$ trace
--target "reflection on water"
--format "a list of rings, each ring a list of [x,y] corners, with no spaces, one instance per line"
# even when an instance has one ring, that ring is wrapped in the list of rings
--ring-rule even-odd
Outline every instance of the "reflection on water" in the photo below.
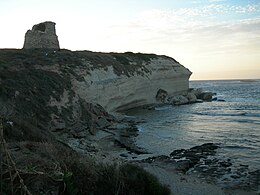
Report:
[[[131,115],[147,121],[139,125],[140,132],[136,138],[136,142],[139,146],[147,149],[154,154],[168,154],[174,150],[182,148],[188,148],[208,142],[220,143],[222,148],[218,150],[218,155],[221,156],[234,159],[238,163],[245,164],[249,164],[251,168],[260,168],[260,84],[256,82],[220,81],[203,81],[191,83],[192,87],[204,87],[204,90],[209,90],[217,93],[219,98],[227,100],[224,102],[206,102],[199,104],[176,106],[169,106],[159,107],[154,110],[139,110],[129,111],[128,115]]]

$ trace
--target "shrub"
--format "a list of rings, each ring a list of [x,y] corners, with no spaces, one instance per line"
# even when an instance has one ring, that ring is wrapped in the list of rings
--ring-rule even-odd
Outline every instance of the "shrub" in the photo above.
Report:
[[[170,192],[169,188],[161,184],[156,177],[146,171],[142,168],[135,165],[130,164],[126,164],[122,166],[121,165],[120,170],[121,176],[124,184],[124,188],[122,192],[122,194],[140,194],[159,195],[165,195],[170,194]]]
[[[121,195],[142,195],[146,194],[153,195],[166,195],[170,194],[169,188],[161,184],[156,177],[152,175],[139,166],[131,164],[123,164],[118,168],[114,165],[106,166],[102,166],[98,168],[99,173],[95,191],[93,193],[99,195],[103,194],[112,195],[116,194]]]

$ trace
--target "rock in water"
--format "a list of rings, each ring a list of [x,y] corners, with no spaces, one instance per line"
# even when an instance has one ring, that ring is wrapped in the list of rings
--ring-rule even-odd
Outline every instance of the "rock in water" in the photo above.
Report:
[[[178,95],[173,97],[170,99],[170,102],[174,105],[179,105],[188,104],[189,102],[188,98],[182,95]]]
[[[32,30],[28,30],[25,35],[25,39],[23,48],[25,49],[38,48],[60,49],[58,38],[57,34],[56,36],[55,23],[50,21],[49,21],[41,23],[40,23],[33,26]]]
[[[193,103],[197,102],[197,98],[195,94],[190,92],[187,94],[187,97],[189,101],[189,103]]]
[[[196,98],[201,99],[204,101],[212,101],[213,100],[213,96],[217,94],[210,92],[201,92],[203,93],[199,94],[200,95]]]

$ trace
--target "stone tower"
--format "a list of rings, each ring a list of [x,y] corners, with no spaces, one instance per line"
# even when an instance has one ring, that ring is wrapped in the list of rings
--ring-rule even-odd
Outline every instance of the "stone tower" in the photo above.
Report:
[[[25,49],[36,48],[44,48],[57,49],[61,48],[59,46],[58,36],[56,35],[55,24],[54,22],[48,21],[46,22],[40,23],[33,26],[32,30],[28,30],[25,35],[25,39],[23,48]]]

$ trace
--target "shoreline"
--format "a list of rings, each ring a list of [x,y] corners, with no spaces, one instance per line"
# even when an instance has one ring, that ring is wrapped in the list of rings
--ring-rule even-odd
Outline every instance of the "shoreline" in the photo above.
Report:
[[[165,166],[165,164],[153,164],[149,163],[141,162],[141,160],[131,159],[127,159],[119,155],[128,151],[121,148],[114,147],[114,151],[110,150],[111,151],[103,151],[97,155],[93,155],[92,157],[99,162],[109,163],[113,162],[114,163],[132,163],[142,167],[142,168],[158,178],[161,183],[169,187],[171,191],[171,194],[177,195],[177,194],[181,195],[185,194],[204,195],[212,194],[213,195],[233,194],[254,195],[259,193],[255,191],[248,192],[244,190],[236,189],[225,189],[212,182],[207,182],[193,175],[189,175],[182,173],[178,171],[173,167],[169,166]]]
[[[178,164],[179,160],[173,162],[172,159],[183,159],[191,156],[178,156],[180,154],[175,151],[171,152],[176,156],[169,154],[169,156],[154,156],[154,154],[146,152],[144,148],[139,148],[135,143],[133,139],[137,136],[138,132],[136,125],[145,121],[140,121],[132,117],[126,117],[122,114],[119,113],[115,114],[113,122],[103,127],[86,137],[74,136],[67,132],[56,132],[56,139],[58,136],[60,142],[77,152],[79,156],[88,157],[98,164],[111,165],[133,164],[141,167],[153,175],[157,177],[162,184],[168,186],[172,194],[196,194],[201,195],[214,194],[218,195],[225,194],[243,194],[247,195],[259,194],[259,190],[249,190],[247,191],[239,189],[229,188],[224,188],[210,179],[204,180],[198,177],[198,174],[190,174],[186,169],[190,170],[193,166],[186,162]],[[47,148],[51,146],[48,142],[44,143],[33,142],[31,143],[23,143],[17,142],[12,150],[16,153],[16,150],[20,151],[20,155],[23,153],[20,145],[25,145],[24,147],[34,152],[34,148],[42,145]],[[191,157],[196,161],[195,165],[200,161],[195,154],[199,151],[201,146],[193,146],[196,148]],[[214,155],[214,146],[213,149],[206,150],[210,155]],[[216,162],[227,167],[226,162]],[[184,153],[185,153],[185,149],[178,149]],[[211,146],[211,144],[206,144],[206,146]],[[192,148],[186,150],[189,152]]]
[[[167,156],[166,155],[156,156],[152,153],[148,153],[145,148],[141,148],[135,143],[134,139],[138,134],[137,124],[145,122],[133,117],[128,117],[123,113],[113,113],[113,120],[109,124],[105,123],[102,127],[103,122],[98,123],[100,128],[93,134],[89,134],[88,136],[72,135],[68,131],[64,132],[60,131],[54,132],[56,138],[59,138],[59,141],[78,153],[80,156],[87,157],[94,160],[97,164],[112,165],[117,165],[117,166],[130,163],[141,167],[156,177],[164,185],[168,186],[172,194],[196,194],[201,195],[214,194],[218,195],[225,194],[243,194],[248,195],[259,194],[259,189],[255,190],[248,188],[248,191],[241,189],[227,187],[226,188],[218,184],[211,179],[207,178],[204,180],[200,178],[198,172],[194,168],[202,162],[200,158],[207,159],[207,156],[214,156],[215,152],[215,144],[207,143],[200,146],[193,146],[197,150],[189,149],[182,149],[176,150]],[[213,166],[217,165],[228,169],[229,167],[229,162],[223,161],[212,161]],[[192,169],[195,170],[192,174],[188,171]],[[206,150],[200,148],[204,145],[206,146]],[[202,150],[203,156],[202,154],[195,156]],[[26,147],[31,147],[29,142]],[[194,152],[190,155],[189,151],[193,151]],[[187,153],[186,157],[181,155]],[[193,159],[193,161],[189,162],[187,160]],[[207,155],[204,155],[205,150]],[[32,143],[33,146],[36,143]]]
[[[259,194],[256,192],[248,192],[243,190],[233,189],[224,189],[219,186],[215,184],[210,182],[206,182],[194,176],[187,175],[180,173],[174,171],[169,168],[162,167],[158,166],[147,165],[143,165],[143,168],[147,171],[153,174],[158,178],[160,182],[166,185],[171,189],[171,193],[175,195],[179,194],[180,195],[184,194],[201,195],[209,195],[207,194],[216,195],[231,194],[246,195],[250,195]]]
[[[111,139],[109,139],[109,133],[101,130],[94,136],[98,139],[95,140],[98,147],[100,147],[99,151],[92,155],[91,155],[95,160],[99,162],[110,163],[115,163],[115,162],[119,164],[124,163],[132,163],[140,166],[150,173],[157,177],[160,182],[170,188],[172,194],[189,194],[206,195],[210,194],[215,195],[230,194],[238,194],[252,195],[260,193],[258,188],[258,191],[252,190],[246,190],[227,187],[223,187],[212,180],[199,178],[198,174],[191,174],[188,172],[185,173],[176,168],[176,166],[166,161],[160,159],[161,156],[155,156],[151,153],[147,154],[137,154],[121,145],[115,145]],[[150,158],[154,158],[155,160],[153,163],[146,161]],[[132,137],[128,138],[132,140]],[[155,159],[159,159],[158,161]]]
[[[113,145],[112,143],[103,139],[98,143],[98,147],[102,147],[99,151],[92,154],[89,154],[95,161],[109,164],[111,163],[115,163],[119,164],[124,163],[132,163],[137,165],[143,168],[150,173],[158,178],[161,183],[169,187],[171,191],[171,194],[202,194],[209,194],[209,192],[214,191],[216,195],[227,194],[224,190],[217,186],[213,184],[206,183],[199,179],[193,176],[189,176],[177,171],[173,168],[166,167],[159,164],[154,164],[143,162],[142,161],[153,154],[142,155],[138,157],[140,159],[132,159],[131,155],[126,156],[122,156],[119,154],[129,154],[129,151],[122,147]],[[132,155],[135,156],[137,155]]]

